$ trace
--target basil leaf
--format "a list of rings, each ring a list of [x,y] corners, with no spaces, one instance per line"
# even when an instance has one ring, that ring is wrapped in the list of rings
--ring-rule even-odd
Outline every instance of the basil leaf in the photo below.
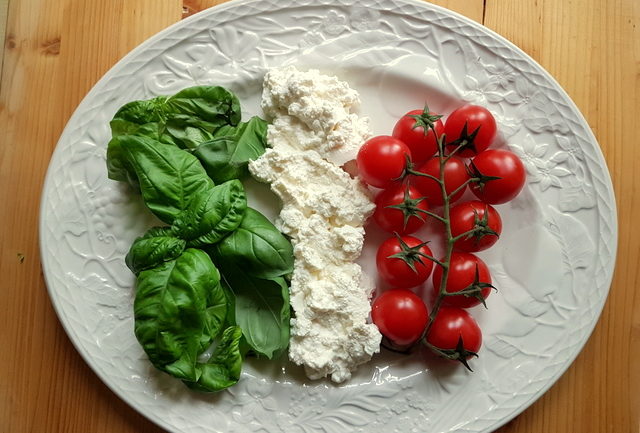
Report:
[[[231,308],[229,304],[227,295],[221,284],[221,278],[218,272],[218,277],[213,279],[217,282],[215,289],[209,291],[206,302],[207,303],[205,329],[204,336],[199,353],[207,348],[212,340],[215,339],[226,326],[226,321]]]
[[[114,116],[114,120],[129,122],[133,124],[142,125],[163,122],[165,119],[165,107],[168,97],[164,96],[160,96],[147,100],[132,101],[124,105],[118,110]],[[116,135],[123,131],[117,128],[116,128]]]
[[[228,265],[223,268],[223,280],[233,293],[235,300],[235,321],[240,328],[249,346],[257,353],[272,359],[278,356],[288,347],[290,328],[289,290],[286,281],[281,277],[270,279],[260,279],[250,276],[241,268]]]
[[[215,138],[199,145],[193,153],[201,162],[207,173],[216,183],[221,183],[231,179],[240,178],[246,175],[248,161],[257,159],[263,154],[267,145],[266,141],[267,123],[259,117],[253,117],[247,122],[243,122],[236,126],[223,126],[215,131]]]
[[[244,122],[235,127],[229,126],[223,126],[215,132],[215,137],[224,137],[222,136],[232,137],[237,144],[236,149],[230,157],[228,161],[232,164],[246,163],[251,160],[255,160],[263,154],[267,146],[267,122],[257,116],[253,116],[248,122]]]
[[[170,97],[160,96],[149,100],[133,101],[120,108],[111,122],[112,136],[116,137],[122,135],[136,135],[147,136],[163,143],[176,145],[181,148],[195,148],[201,143],[212,139],[214,130],[226,125],[236,126],[240,121],[241,113],[239,101],[233,93],[221,87],[213,86],[196,86],[185,89]]]
[[[205,392],[215,392],[229,387],[237,383],[240,377],[242,362],[242,356],[240,352],[239,346],[242,335],[241,329],[236,326],[231,326],[224,330],[220,341],[217,345],[214,352],[209,360],[205,363],[198,363],[196,367],[198,372],[198,378],[196,382],[191,382],[185,381],[185,384],[192,389]]]
[[[180,145],[173,137],[166,132],[166,124],[165,106],[168,98],[164,96],[160,96],[149,100],[132,101],[120,108],[111,121],[110,125],[113,137],[124,135],[131,135],[146,136],[165,144]]]
[[[254,277],[266,279],[273,278],[290,274],[293,270],[293,249],[289,240],[277,230],[273,224],[259,212],[251,208],[247,208],[245,215],[238,228],[213,247],[213,254],[217,262],[223,267],[234,265]]]
[[[143,235],[135,240],[125,258],[125,263],[133,273],[137,275],[144,270],[154,268],[167,261],[175,259],[183,252],[186,246],[186,241],[172,236],[170,228],[153,228]]]
[[[231,137],[219,137],[201,144],[193,151],[193,155],[198,158],[210,178],[216,183],[222,183],[232,179],[237,179],[243,177],[246,173],[246,165],[236,164],[231,164],[229,160],[237,147],[237,142]]]
[[[180,148],[187,149],[192,149],[196,148],[202,143],[213,139],[212,133],[203,128],[215,129],[215,125],[200,125],[198,121],[187,118],[179,120],[175,119],[168,121],[166,127],[167,133],[171,138]]]
[[[148,229],[142,237],[143,238],[147,239],[148,238],[156,237],[171,236],[175,236],[172,228],[167,226],[156,226],[149,229]]]
[[[222,87],[202,86],[197,86],[185,89],[167,99],[165,110],[166,119],[165,124],[167,132],[180,147],[191,149],[198,147],[201,143],[212,139],[214,131],[224,125],[236,125],[240,122],[241,114],[239,101],[235,95]]]
[[[177,235],[186,240],[189,247],[196,247],[216,243],[226,235],[237,228],[241,222],[247,206],[245,193],[241,182],[237,180],[232,180],[216,187],[199,191],[193,198],[188,208],[175,221],[173,227]]]
[[[226,326],[231,326],[236,325],[235,312],[235,298],[233,293],[230,288],[226,284],[221,276],[221,286],[225,295],[226,301],[228,306],[226,316],[224,322]]]
[[[108,143],[107,152],[107,162],[108,178],[117,181],[125,182],[132,186],[137,192],[140,192],[140,187],[137,174],[132,164],[128,159],[123,142],[123,138],[114,138]]]
[[[159,140],[163,133],[164,127],[164,121],[163,106],[167,98],[162,96],[148,100],[133,101],[126,104],[119,109],[110,123],[112,136],[129,135],[135,134],[148,136]]]
[[[241,112],[239,100],[233,93],[222,87],[218,86],[196,86],[184,89],[166,100],[166,105],[165,112],[168,118],[173,120],[178,119],[184,119],[188,116],[198,121],[192,124],[201,126],[205,129],[209,129],[209,125],[215,127],[219,127],[223,125],[236,125],[240,122],[241,116]]]
[[[166,144],[178,146],[178,144],[173,137],[166,133],[164,123],[158,122],[154,122],[143,124],[139,124],[119,118],[114,118],[110,123],[113,137],[124,135],[132,135],[145,136]]]
[[[197,355],[212,341],[211,326],[214,322],[207,308],[207,301],[219,296],[210,293],[218,291],[224,297],[220,284],[220,273],[205,253],[195,249],[187,249],[177,259],[166,262],[155,268],[141,272],[138,277],[136,294],[134,303],[135,335],[155,367],[183,380],[196,381],[199,376],[196,367]],[[227,312],[217,312],[216,320],[222,323]]]
[[[129,179],[135,179],[139,185],[146,205],[159,219],[170,224],[183,210],[187,209],[190,200],[200,189],[209,189],[214,185],[197,159],[192,155],[176,147],[164,144],[150,138],[142,136],[125,135],[113,138],[109,144],[107,152],[107,159],[111,166],[117,165],[118,171],[125,170]]]

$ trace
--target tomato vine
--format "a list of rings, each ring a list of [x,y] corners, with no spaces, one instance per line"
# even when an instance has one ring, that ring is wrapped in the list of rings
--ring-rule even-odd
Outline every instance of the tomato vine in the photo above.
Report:
[[[442,116],[431,112],[426,104],[424,109],[410,111],[397,122],[392,136],[376,136],[363,145],[357,160],[359,170],[385,179],[385,189],[376,196],[375,220],[382,229],[396,235],[379,246],[376,262],[381,278],[393,288],[404,288],[404,292],[383,293],[374,302],[372,307],[380,321],[388,325],[382,332],[385,337],[383,345],[391,350],[408,353],[421,343],[440,356],[460,362],[470,370],[468,359],[477,355],[482,340],[479,325],[465,309],[482,303],[486,308],[485,299],[494,288],[486,263],[471,253],[487,249],[496,242],[502,230],[500,214],[490,205],[504,203],[516,197],[525,183],[524,166],[517,156],[507,150],[498,149],[488,150],[497,133],[495,120],[487,108],[471,105],[462,106],[451,113],[442,127]],[[431,310],[420,319],[405,324],[388,320],[394,309],[401,309],[409,287],[418,287],[425,280],[425,259],[436,265],[432,278],[434,298]],[[419,229],[428,217],[442,224],[444,239],[444,254],[437,259],[423,250],[428,243],[406,235]],[[418,338],[408,345],[393,337],[406,329],[414,330],[419,326],[424,326]],[[469,200],[457,203],[467,188],[480,200]],[[407,140],[408,151],[399,144],[395,137]],[[429,206],[441,206],[442,212],[434,212]],[[417,307],[404,306],[414,314]],[[368,154],[376,150],[375,159]],[[381,163],[386,170],[377,170]],[[434,146],[425,139],[435,140]],[[472,158],[467,164],[462,158]]]

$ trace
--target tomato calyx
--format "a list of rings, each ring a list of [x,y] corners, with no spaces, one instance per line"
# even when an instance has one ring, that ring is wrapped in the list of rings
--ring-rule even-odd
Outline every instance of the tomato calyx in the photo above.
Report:
[[[469,239],[474,238],[474,242],[477,244],[483,237],[488,236],[495,236],[499,238],[499,233],[493,230],[489,225],[489,213],[486,209],[482,218],[479,217],[478,212],[474,210],[474,224],[473,228],[466,232],[460,234],[452,239],[454,243],[460,239]]]
[[[410,197],[409,187],[405,188],[403,200],[400,204],[386,206],[386,208],[390,208],[400,210],[403,214],[403,227],[406,229],[409,219],[413,216],[424,222],[425,220],[423,215],[431,213],[427,211],[418,207],[419,203],[426,199],[425,197],[421,197],[414,199]]]
[[[424,135],[426,136],[430,129],[435,131],[435,123],[444,116],[440,115],[435,115],[431,113],[426,102],[422,113],[417,115],[408,115],[416,121],[411,129],[415,129],[419,127],[423,127]]]
[[[503,179],[498,176],[492,176],[484,175],[476,166],[472,160],[467,167],[467,172],[471,178],[470,183],[477,184],[478,188],[482,191],[487,183],[491,182],[491,181]]]
[[[479,270],[477,263],[475,269],[475,274],[474,281],[467,287],[462,290],[454,292],[447,292],[446,290],[441,294],[444,296],[463,296],[467,298],[472,297],[478,299],[482,304],[486,308],[488,308],[486,304],[486,298],[482,293],[484,289],[488,288],[488,287],[498,291],[496,287],[489,283],[483,282],[480,281]]]
[[[442,349],[435,346],[424,340],[424,344],[428,347],[434,352],[438,355],[447,359],[460,362],[470,371],[473,372],[468,363],[467,359],[474,356],[478,358],[478,354],[476,352],[470,351],[465,348],[463,339],[460,334],[456,347],[453,349]]]
[[[480,130],[481,126],[476,127],[476,129],[469,134],[468,131],[468,122],[465,122],[458,138],[447,145],[455,149],[449,154],[452,155],[455,153],[463,151],[469,149],[476,153],[477,151],[475,141],[476,137]]]
[[[431,256],[420,251],[420,249],[427,245],[430,241],[423,242],[413,247],[409,247],[408,245],[396,231],[394,233],[400,245],[401,251],[386,258],[394,258],[399,259],[406,263],[414,273],[418,274],[415,264],[418,263],[424,265],[423,258],[441,264],[438,260]]]

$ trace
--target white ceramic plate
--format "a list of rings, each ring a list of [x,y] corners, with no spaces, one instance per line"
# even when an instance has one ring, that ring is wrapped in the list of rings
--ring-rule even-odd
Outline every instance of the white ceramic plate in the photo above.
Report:
[[[43,265],[51,299],[68,334],[86,361],[111,389],[140,412],[168,430],[187,432],[336,432],[343,431],[378,432],[490,432],[515,416],[548,389],[573,361],[593,329],[605,301],[613,271],[617,235],[614,196],[603,157],[589,127],[567,95],[545,71],[515,46],[478,24],[446,10],[422,2],[399,0],[263,0],[231,2],[194,16],[156,35],[119,62],[90,92],[67,125],[50,164],[43,195],[40,233]],[[213,396],[191,392],[178,381],[154,371],[133,336],[132,304],[134,279],[122,261],[133,239],[154,221],[139,198],[106,177],[105,150],[110,135],[108,123],[118,107],[131,100],[167,94],[195,84],[220,84],[238,92],[246,115],[257,113],[264,69],[285,63],[318,68],[347,80],[362,94],[362,114],[370,116],[375,134],[389,133],[396,117],[428,100],[433,109],[446,113],[465,100],[485,105],[496,115],[502,136],[499,146],[508,146],[523,158],[530,178],[524,191],[514,202],[499,207],[506,225],[500,244],[484,254],[500,292],[489,298],[489,310],[473,309],[485,336],[480,358],[473,362],[475,373],[415,356],[380,354],[342,386],[305,380],[298,367],[276,362],[247,363],[239,385]],[[278,205],[266,187],[250,184],[250,201],[273,217]],[[376,240],[371,236],[361,261],[371,270]]]

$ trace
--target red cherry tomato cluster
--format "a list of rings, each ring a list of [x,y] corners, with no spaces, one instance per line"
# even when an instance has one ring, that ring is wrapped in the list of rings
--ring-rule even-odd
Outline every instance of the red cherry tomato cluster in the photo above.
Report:
[[[367,141],[360,150],[356,160],[360,177],[372,187],[379,188],[373,219],[382,230],[393,234],[378,249],[376,263],[380,278],[392,288],[383,292],[373,301],[372,318],[389,344],[397,348],[411,347],[421,340],[436,353],[446,358],[459,361],[468,368],[467,359],[476,355],[481,345],[482,337],[478,324],[465,309],[485,303],[493,287],[489,267],[473,253],[487,249],[497,242],[502,230],[502,221],[499,213],[492,205],[505,203],[515,198],[525,184],[525,169],[519,158],[507,150],[489,149],[497,135],[496,121],[488,109],[473,105],[466,105],[451,112],[443,124],[440,116],[426,109],[410,111],[397,121],[391,136],[378,136]],[[446,254],[436,260],[426,242],[409,234],[414,233],[429,221],[444,228]],[[433,304],[430,315],[424,300],[411,290],[430,280],[433,288]],[[460,202],[468,189],[477,199]]]

